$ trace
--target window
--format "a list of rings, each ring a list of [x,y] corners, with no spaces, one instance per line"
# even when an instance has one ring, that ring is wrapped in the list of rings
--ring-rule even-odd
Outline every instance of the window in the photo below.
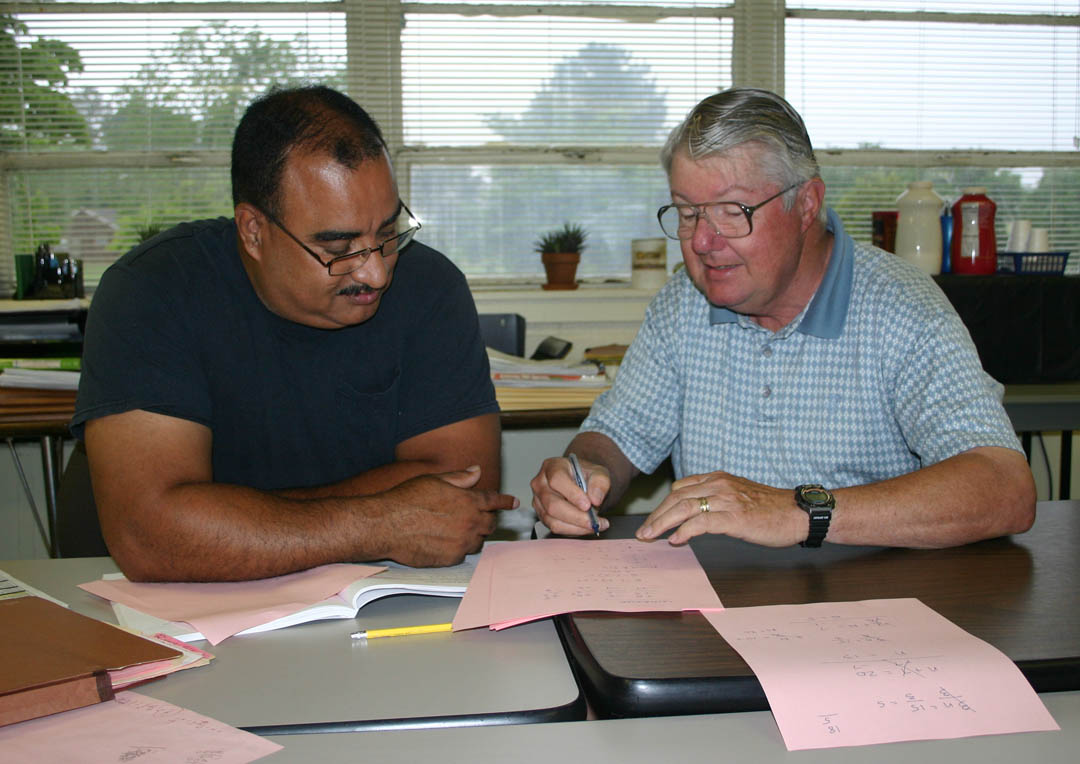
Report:
[[[158,2],[3,3],[0,16],[0,287],[10,292],[14,282],[13,257],[47,241],[83,260],[88,288],[106,266],[154,227],[231,212],[228,170],[231,131],[247,103],[273,83],[325,82],[347,91],[379,120],[391,145],[402,195],[424,223],[423,240],[447,253],[475,283],[541,280],[541,265],[531,246],[541,233],[569,221],[585,225],[590,236],[578,275],[597,281],[628,278],[630,239],[658,235],[654,214],[668,193],[656,156],[665,136],[696,100],[732,84],[751,84],[782,91],[805,116],[829,188],[828,197],[856,238],[869,241],[870,210],[890,208],[909,180],[929,178],[947,199],[968,185],[984,185],[998,204],[999,243],[1009,220],[1023,217],[1051,230],[1052,248],[1080,251],[1080,2],[1004,0],[990,5],[969,0],[786,0],[630,2],[446,2],[237,0],[205,3],[205,12]]]

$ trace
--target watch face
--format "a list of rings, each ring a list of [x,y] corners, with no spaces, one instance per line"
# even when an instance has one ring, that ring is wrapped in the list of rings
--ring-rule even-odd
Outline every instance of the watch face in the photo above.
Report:
[[[806,488],[801,491],[801,495],[805,501],[814,505],[827,503],[830,498],[830,494],[823,489],[810,487],[812,488]]]

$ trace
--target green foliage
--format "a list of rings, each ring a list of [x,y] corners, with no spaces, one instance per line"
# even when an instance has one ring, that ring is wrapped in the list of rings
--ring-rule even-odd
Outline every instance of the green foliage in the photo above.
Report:
[[[534,243],[534,248],[537,253],[580,253],[584,251],[587,233],[582,226],[566,222],[561,229],[556,229],[545,234]]]
[[[650,144],[661,142],[665,138],[666,92],[657,85],[648,65],[636,62],[630,52],[620,46],[608,43],[590,42],[555,66],[552,77],[546,81],[522,113],[515,116],[491,114],[484,117],[488,127],[508,141],[518,143],[617,143]],[[618,133],[612,132],[612,126],[620,126]],[[626,114],[634,115],[627,121]]]
[[[153,54],[153,62],[142,66],[131,85],[122,90],[122,101],[103,123],[103,137],[109,150],[214,149],[222,150],[230,148],[234,130],[248,104],[274,86],[290,86],[300,84],[323,68],[323,63],[310,55],[300,56],[307,46],[303,33],[290,40],[275,40],[259,31],[236,28],[223,21],[213,21],[179,31],[173,44]]]
[[[89,131],[85,117],[77,110],[70,96],[63,92],[70,74],[84,71],[81,56],[73,47],[61,41],[39,38],[27,44],[19,44],[17,37],[25,37],[28,32],[26,25],[9,15],[0,15],[0,75],[0,150],[21,150],[55,146],[85,146],[89,144]]]
[[[166,227],[160,224],[153,223],[135,227],[134,231],[137,241],[141,243],[152,238],[166,229]]]

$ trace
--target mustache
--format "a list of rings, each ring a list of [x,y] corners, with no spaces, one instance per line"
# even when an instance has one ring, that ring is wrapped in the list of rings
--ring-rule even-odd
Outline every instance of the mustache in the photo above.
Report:
[[[354,296],[358,295],[378,292],[383,291],[380,289],[376,289],[365,284],[351,284],[339,290],[337,294],[341,296]]]

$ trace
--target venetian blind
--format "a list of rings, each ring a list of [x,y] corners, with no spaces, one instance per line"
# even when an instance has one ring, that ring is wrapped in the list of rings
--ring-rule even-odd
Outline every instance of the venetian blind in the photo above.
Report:
[[[319,81],[343,86],[345,73],[345,27],[341,11],[322,3],[136,3],[11,3],[0,5],[0,130],[5,236],[8,246],[1,273],[10,285],[12,278],[11,254],[31,253],[42,242],[83,261],[86,284],[91,289],[105,266],[149,233],[184,220],[232,214],[228,155],[236,122],[249,102],[273,84]]]
[[[668,194],[656,155],[666,133],[700,97],[732,84],[754,84],[782,91],[805,116],[829,185],[829,198],[857,238],[869,239],[869,211],[889,208],[910,179],[929,178],[950,199],[965,185],[986,185],[998,204],[1000,225],[1017,216],[1051,229],[1053,246],[1080,251],[1077,135],[1080,3],[932,1],[735,0],[731,2],[398,2],[394,0],[238,2],[0,3],[0,247],[0,283],[12,285],[12,253],[29,253],[40,241],[58,242],[85,260],[88,283],[150,227],[231,211],[227,152],[236,120],[250,99],[273,83],[320,81],[343,88],[376,116],[389,138],[403,195],[424,223],[423,239],[449,254],[474,281],[540,278],[540,266],[531,244],[542,232],[570,221],[586,226],[590,240],[579,274],[595,279],[627,277],[630,239],[658,235],[654,214]]]
[[[947,202],[956,200],[965,186],[984,186],[997,204],[998,249],[1006,247],[1006,225],[1019,217],[1050,230],[1051,249],[1073,251],[1072,265],[1080,264],[1080,1],[1000,0],[990,3],[967,0],[881,0],[872,4],[834,0],[788,0],[785,33],[785,95],[803,115],[823,165],[829,199],[855,237],[868,241],[871,209],[895,209],[895,199],[912,179],[930,180]]]

